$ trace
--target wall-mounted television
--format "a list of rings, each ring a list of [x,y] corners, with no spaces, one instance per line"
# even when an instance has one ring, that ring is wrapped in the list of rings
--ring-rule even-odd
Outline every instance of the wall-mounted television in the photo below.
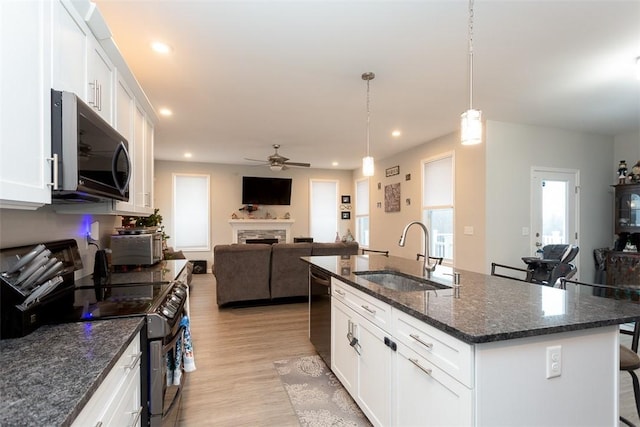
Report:
[[[243,176],[242,185],[242,205],[290,205],[291,198],[292,178],[286,178],[250,177]]]

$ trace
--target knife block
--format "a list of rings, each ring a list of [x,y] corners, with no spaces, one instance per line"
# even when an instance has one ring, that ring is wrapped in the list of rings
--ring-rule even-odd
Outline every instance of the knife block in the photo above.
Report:
[[[71,273],[71,280],[66,279],[56,289],[42,299],[35,302],[26,308],[20,307],[28,295],[19,290],[5,278],[0,276],[0,339],[15,338],[26,336],[43,324],[52,321],[64,311],[73,309],[74,287],[73,276]]]

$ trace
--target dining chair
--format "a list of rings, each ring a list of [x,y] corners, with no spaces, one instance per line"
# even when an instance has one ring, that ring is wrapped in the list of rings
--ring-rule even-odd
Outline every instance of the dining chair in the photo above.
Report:
[[[436,257],[430,256],[428,257],[429,261],[435,261],[437,265],[442,265],[443,259],[445,258],[441,257]],[[416,260],[419,260],[421,256],[423,259],[424,257],[424,255],[419,253],[416,256]]]
[[[389,255],[389,251],[387,250],[385,251],[381,250],[377,250],[361,248],[362,253],[363,255],[368,253],[381,254],[388,257]]]

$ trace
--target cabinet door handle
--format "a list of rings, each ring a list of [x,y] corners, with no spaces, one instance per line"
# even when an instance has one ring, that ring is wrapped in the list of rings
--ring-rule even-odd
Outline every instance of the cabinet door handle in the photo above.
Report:
[[[365,305],[361,305],[362,308],[369,313],[373,315],[377,314],[376,313],[376,310],[371,309],[369,306]]]
[[[52,187],[53,190],[58,190],[59,188],[59,182],[58,177],[59,169],[58,158],[58,154],[54,153],[51,158],[47,158],[47,161],[50,161],[52,164],[52,183],[47,184]]]
[[[430,350],[432,350],[433,346],[433,344],[432,343],[428,343],[422,340],[419,335],[415,334],[409,334],[409,336],[420,343],[426,347]]]
[[[430,376],[432,376],[432,369],[423,367],[418,361],[417,359],[409,358],[408,360],[425,373]]]
[[[102,111],[102,85],[97,85],[98,91],[98,111]]]
[[[130,412],[131,415],[135,415],[135,417],[132,424],[130,424],[134,427],[138,425],[138,422],[141,416],[142,410],[143,409],[141,405],[138,410],[133,412]]]
[[[124,366],[124,369],[134,369],[139,362],[140,358],[141,358],[142,352],[139,352],[135,355],[134,355],[129,356],[134,358],[130,365]]]
[[[335,289],[336,294],[337,294],[343,297],[345,296],[345,292],[339,289]]]
[[[99,81],[95,80],[94,81],[89,83],[92,89],[93,94],[92,99],[93,97],[92,101],[87,102],[94,107],[96,110],[98,107],[98,82]]]

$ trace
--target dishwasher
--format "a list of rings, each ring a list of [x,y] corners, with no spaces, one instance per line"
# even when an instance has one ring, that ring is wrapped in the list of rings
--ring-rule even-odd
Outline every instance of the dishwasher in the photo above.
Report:
[[[317,352],[330,369],[331,367],[331,282],[329,274],[311,265],[309,271],[309,331],[310,339]]]

